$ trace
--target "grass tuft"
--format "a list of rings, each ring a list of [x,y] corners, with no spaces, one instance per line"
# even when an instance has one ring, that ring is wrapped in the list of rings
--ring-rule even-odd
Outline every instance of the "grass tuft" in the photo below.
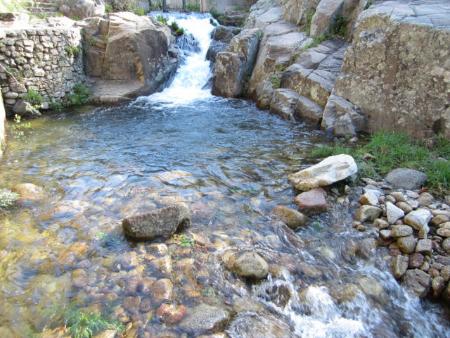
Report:
[[[120,332],[124,330],[123,325],[119,322],[110,320],[103,317],[99,314],[91,312],[86,312],[79,310],[72,310],[67,311],[65,315],[65,322],[70,334],[72,338],[90,338],[102,331],[109,329],[116,330]]]
[[[313,149],[310,156],[316,158],[321,158],[339,154],[345,154],[352,155],[358,163],[360,175],[379,179],[395,168],[409,168],[419,170],[425,172],[428,177],[427,185],[432,190],[438,193],[446,193],[450,188],[450,142],[442,137],[438,138],[433,149],[429,149],[423,144],[410,138],[408,135],[402,133],[384,132],[378,132],[371,136],[368,142],[364,145],[349,147],[338,144],[331,146],[324,146]]]

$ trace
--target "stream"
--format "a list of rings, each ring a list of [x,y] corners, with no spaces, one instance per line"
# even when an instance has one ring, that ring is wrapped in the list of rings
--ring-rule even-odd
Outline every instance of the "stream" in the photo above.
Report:
[[[263,337],[258,330],[279,325],[288,327],[291,337],[448,337],[449,329],[448,315],[440,305],[410,296],[393,278],[382,251],[365,259],[350,254],[352,245],[360,239],[372,235],[353,230],[351,214],[357,194],[335,196],[333,205],[327,213],[309,218],[308,225],[295,232],[271,218],[271,210],[278,205],[293,206],[294,192],[287,180],[287,175],[311,164],[308,154],[315,146],[328,143],[325,135],[302,124],[289,122],[257,109],[253,103],[243,100],[213,97],[206,85],[211,75],[209,63],[205,59],[212,29],[209,15],[189,15],[177,14],[176,22],[199,41],[200,52],[188,52],[171,85],[160,93],[140,98],[129,104],[110,108],[87,108],[74,112],[64,112],[32,120],[22,133],[11,127],[8,149],[0,164],[0,185],[10,188],[23,181],[45,187],[46,198],[0,215],[0,337],[29,337],[46,330],[64,326],[64,310],[71,307],[100,312],[125,324],[132,323],[137,337],[195,337],[178,324],[164,324],[155,314],[163,299],[186,307],[187,314],[194,305],[202,303],[227,307],[233,314],[233,322],[224,329],[229,337]],[[124,217],[145,212],[164,205],[179,202],[188,204],[192,213],[192,227],[164,243],[133,243],[126,240],[121,232],[121,221]],[[257,250],[271,265],[269,278],[258,284],[249,284],[230,273],[222,264],[222,256],[229,248]],[[268,337],[287,337],[275,329]],[[163,287],[155,291],[151,286],[160,280]]]

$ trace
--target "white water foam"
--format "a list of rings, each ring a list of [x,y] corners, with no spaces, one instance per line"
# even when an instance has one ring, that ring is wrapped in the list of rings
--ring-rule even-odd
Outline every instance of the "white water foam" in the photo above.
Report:
[[[182,104],[188,104],[200,99],[204,99],[212,97],[210,89],[205,87],[211,75],[210,63],[206,58],[207,51],[211,42],[211,34],[214,28],[211,22],[211,16],[208,14],[183,14],[171,13],[165,15],[169,24],[174,21],[188,33],[192,34],[199,43],[200,52],[191,52],[186,58],[184,62],[179,68],[171,85],[161,92],[153,94],[147,97],[142,97],[138,100],[156,102],[165,106],[176,106]]]

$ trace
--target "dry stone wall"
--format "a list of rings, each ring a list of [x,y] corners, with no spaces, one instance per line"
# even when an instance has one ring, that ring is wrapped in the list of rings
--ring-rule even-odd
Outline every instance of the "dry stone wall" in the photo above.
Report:
[[[81,28],[75,26],[53,27],[38,27],[0,29],[0,85],[7,111],[11,110],[15,103],[31,89],[38,91],[44,98],[48,102],[61,99],[73,89],[74,85],[85,80],[83,66],[81,40]]]

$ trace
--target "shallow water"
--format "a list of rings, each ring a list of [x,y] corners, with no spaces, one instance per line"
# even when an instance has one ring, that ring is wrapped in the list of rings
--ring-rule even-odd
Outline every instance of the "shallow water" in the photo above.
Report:
[[[219,304],[235,312],[238,324],[226,328],[230,337],[253,337],[245,322],[245,313],[267,322],[272,316],[288,326],[291,337],[444,337],[449,328],[445,313],[439,306],[410,297],[391,276],[382,254],[365,260],[348,254],[353,240],[374,234],[357,232],[351,228],[352,195],[337,194],[334,205],[329,212],[319,217],[312,217],[305,228],[295,233],[270,217],[270,212],[277,204],[291,206],[294,193],[287,181],[287,175],[312,163],[306,156],[312,148],[327,141],[323,134],[304,125],[284,121],[258,109],[250,102],[216,98],[199,91],[190,91],[189,100],[174,103],[157,97],[141,98],[129,105],[105,109],[89,109],[44,117],[33,121],[22,135],[11,129],[7,154],[0,163],[0,186],[10,187],[19,182],[31,182],[45,188],[48,196],[41,202],[20,207],[0,216],[0,337],[25,337],[44,330],[64,326],[63,311],[72,307],[101,312],[126,324],[132,323],[137,336],[183,335],[179,325],[165,325],[154,315],[161,302],[151,290],[152,282],[169,278],[173,284],[172,302],[185,305],[188,309],[199,303]],[[120,222],[122,218],[175,202],[186,202],[193,213],[193,224],[188,230],[166,242],[167,248],[154,243],[134,244],[122,237]],[[271,274],[268,280],[256,285],[247,284],[226,270],[221,262],[222,253],[231,248],[255,248],[271,265]],[[81,270],[86,272],[81,283],[76,277]]]

